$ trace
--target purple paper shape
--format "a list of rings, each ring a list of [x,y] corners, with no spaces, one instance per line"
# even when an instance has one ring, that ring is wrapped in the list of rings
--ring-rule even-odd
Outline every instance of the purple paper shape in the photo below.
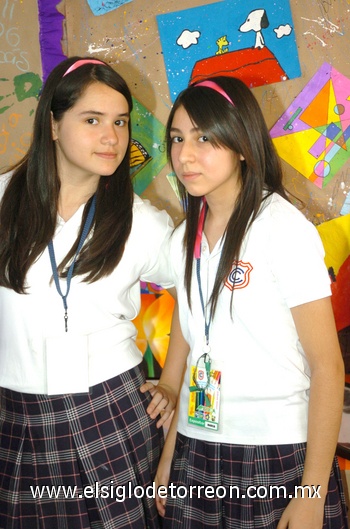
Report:
[[[64,16],[58,12],[56,7],[60,2],[56,0],[38,0],[39,35],[39,39],[43,77],[43,83],[51,71],[56,65],[66,58],[62,50],[63,28],[63,24]]]

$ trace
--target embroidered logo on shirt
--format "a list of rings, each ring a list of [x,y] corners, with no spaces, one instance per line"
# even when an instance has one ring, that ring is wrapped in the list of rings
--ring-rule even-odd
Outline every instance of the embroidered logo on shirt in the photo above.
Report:
[[[229,288],[229,290],[245,288],[249,283],[250,277],[250,273],[253,269],[253,267],[250,263],[246,263],[242,261],[238,261],[233,263],[233,267],[224,285]]]

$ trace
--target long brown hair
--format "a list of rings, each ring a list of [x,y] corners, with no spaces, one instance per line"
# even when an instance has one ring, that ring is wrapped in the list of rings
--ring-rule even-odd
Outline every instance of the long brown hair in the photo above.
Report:
[[[225,281],[232,269],[233,263],[238,261],[243,239],[249,227],[256,217],[265,197],[274,192],[289,200],[282,184],[282,173],[279,161],[260,108],[250,89],[241,80],[231,77],[219,76],[211,79],[226,92],[233,104],[215,90],[206,86],[191,85],[179,94],[171,110],[166,127],[167,154],[171,164],[171,138],[170,131],[175,112],[181,106],[185,109],[193,123],[205,134],[213,145],[224,147],[243,155],[244,159],[241,163],[241,189],[227,226],[219,265],[210,302],[213,315],[215,311],[219,295]],[[177,181],[179,189],[186,212],[186,226],[183,244],[186,255],[185,280],[188,302],[191,307],[191,289],[194,248],[202,198],[189,195],[181,182]]]
[[[87,63],[66,75],[67,69],[83,57],[72,57],[62,62],[54,68],[48,77],[40,97],[34,122],[32,142],[27,154],[13,169],[13,173],[7,186],[0,206],[0,285],[10,288],[19,293],[24,293],[26,276],[30,267],[44,251],[55,232],[60,181],[57,170],[55,149],[51,129],[51,112],[55,121],[60,121],[65,113],[73,106],[89,85],[95,82],[103,83],[121,93],[127,100],[130,113],[132,109],[132,99],[128,86],[122,77],[106,63],[101,64]],[[74,274],[85,275],[84,281],[92,282],[111,273],[121,259],[132,225],[133,190],[130,174],[130,145],[124,159],[113,174],[100,179],[96,193],[96,210],[93,225],[93,235],[83,248],[76,263]],[[64,269],[75,253],[81,233],[60,265],[59,270],[64,276]],[[91,200],[90,198],[84,209],[82,225],[83,226]],[[131,126],[129,121],[129,133],[131,139]]]

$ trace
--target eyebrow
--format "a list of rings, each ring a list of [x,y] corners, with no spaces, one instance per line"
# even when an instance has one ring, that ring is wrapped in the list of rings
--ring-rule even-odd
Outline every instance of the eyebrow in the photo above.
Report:
[[[183,131],[180,129],[175,127],[171,127],[170,130],[170,132],[175,132],[180,133]],[[198,127],[194,127],[189,131],[192,132],[197,132],[202,130]]]
[[[87,115],[94,115],[101,116],[106,115],[104,114],[106,113],[95,110],[87,110],[85,111],[80,112],[81,117],[82,116]],[[119,117],[126,117],[130,118],[130,112],[125,112],[127,113],[122,113],[116,115]]]

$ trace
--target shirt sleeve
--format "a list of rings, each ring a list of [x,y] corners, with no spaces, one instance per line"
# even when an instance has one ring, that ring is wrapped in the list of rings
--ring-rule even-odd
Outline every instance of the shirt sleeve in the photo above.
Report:
[[[306,219],[304,215],[293,206],[288,204],[287,208],[275,208],[271,213],[270,242],[271,267],[283,297],[290,308],[326,297],[331,296],[330,278],[324,260],[325,253],[321,239],[314,225]]]
[[[165,210],[159,210],[151,205],[149,201],[140,199],[138,196],[136,202],[136,207],[140,246],[144,263],[141,272],[141,280],[147,282],[152,282],[164,288],[170,288],[174,286],[171,270],[169,263],[169,243],[170,237],[173,231],[173,222],[171,218]]]

